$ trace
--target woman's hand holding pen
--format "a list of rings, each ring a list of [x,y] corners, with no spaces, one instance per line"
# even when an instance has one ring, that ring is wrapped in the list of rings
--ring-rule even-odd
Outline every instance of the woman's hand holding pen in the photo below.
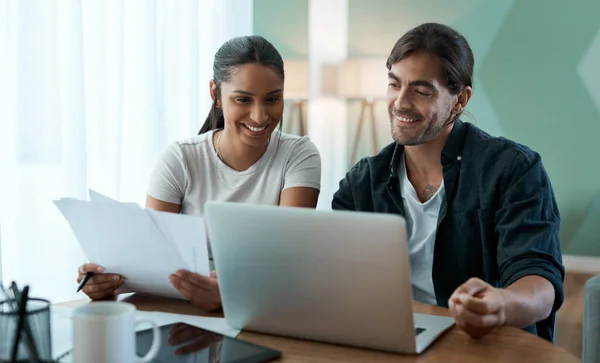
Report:
[[[104,267],[91,263],[90,263],[79,266],[78,272],[77,283],[80,283],[85,277],[87,273],[92,273],[93,275],[82,288],[82,290],[91,300],[99,300],[114,296],[116,290],[122,285],[125,280],[123,276],[116,274],[104,274]]]
[[[209,312],[221,309],[221,300],[219,288],[217,280],[216,272],[212,271],[209,276],[204,276],[185,270],[180,270],[169,276],[169,281],[177,290],[193,304],[205,311]]]

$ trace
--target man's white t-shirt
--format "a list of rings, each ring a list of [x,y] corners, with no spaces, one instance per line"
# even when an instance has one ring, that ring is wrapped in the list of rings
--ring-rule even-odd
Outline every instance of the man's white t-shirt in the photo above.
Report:
[[[443,180],[440,186],[432,198],[424,203],[421,202],[414,188],[407,175],[405,158],[402,158],[399,174],[407,229],[408,245],[410,264],[411,282],[414,300],[420,302],[433,305],[437,305],[432,278],[433,259],[438,217],[442,201],[445,197],[445,192]]]
[[[229,167],[219,159],[212,142],[214,130],[185,140],[173,142],[162,154],[150,179],[147,195],[163,201],[182,205],[180,213],[203,216],[205,201],[227,201],[257,204],[278,205],[281,191],[295,187],[308,187],[320,189],[321,167],[320,155],[316,147],[309,138],[286,134],[276,130],[272,135],[265,154],[253,165],[245,171],[237,171]]]

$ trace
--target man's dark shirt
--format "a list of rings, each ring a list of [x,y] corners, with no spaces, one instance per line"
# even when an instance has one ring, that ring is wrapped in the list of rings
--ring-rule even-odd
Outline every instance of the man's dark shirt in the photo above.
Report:
[[[527,147],[506,139],[492,137],[473,125],[457,120],[444,147],[441,158],[446,197],[440,208],[435,243],[432,276],[437,305],[448,307],[448,300],[455,289],[472,277],[477,277],[496,287],[506,287],[524,276],[537,275],[547,279],[555,288],[555,299],[551,316],[525,329],[553,342],[556,312],[564,300],[563,289],[564,273],[559,238],[560,217],[552,187],[539,155]],[[341,182],[332,202],[333,209],[384,213],[405,214],[398,175],[398,169],[404,153],[404,146],[393,143],[384,148],[378,155],[362,159],[350,170]]]

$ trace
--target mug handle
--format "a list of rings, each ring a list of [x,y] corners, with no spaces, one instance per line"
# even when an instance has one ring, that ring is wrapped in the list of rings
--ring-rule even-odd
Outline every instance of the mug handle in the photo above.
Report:
[[[146,355],[142,357],[138,356],[136,362],[145,363],[149,362],[155,358],[159,351],[161,342],[161,335],[160,330],[158,326],[154,321],[147,319],[143,319],[136,321],[135,326],[144,323],[150,324],[152,326],[153,334],[153,342],[151,347],[149,351]]]

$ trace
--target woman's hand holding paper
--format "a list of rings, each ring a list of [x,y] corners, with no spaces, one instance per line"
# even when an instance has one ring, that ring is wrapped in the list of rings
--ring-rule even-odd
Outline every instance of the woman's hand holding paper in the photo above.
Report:
[[[221,309],[221,299],[215,270],[211,271],[210,276],[204,276],[185,270],[180,270],[169,276],[169,281],[177,290],[193,304],[208,312]]]
[[[94,274],[86,283],[82,290],[91,300],[98,300],[105,299],[115,295],[115,291],[124,283],[125,279],[122,275],[114,274],[104,273],[104,267],[91,263],[80,265],[78,272],[77,283],[81,283],[87,273],[90,272]]]

